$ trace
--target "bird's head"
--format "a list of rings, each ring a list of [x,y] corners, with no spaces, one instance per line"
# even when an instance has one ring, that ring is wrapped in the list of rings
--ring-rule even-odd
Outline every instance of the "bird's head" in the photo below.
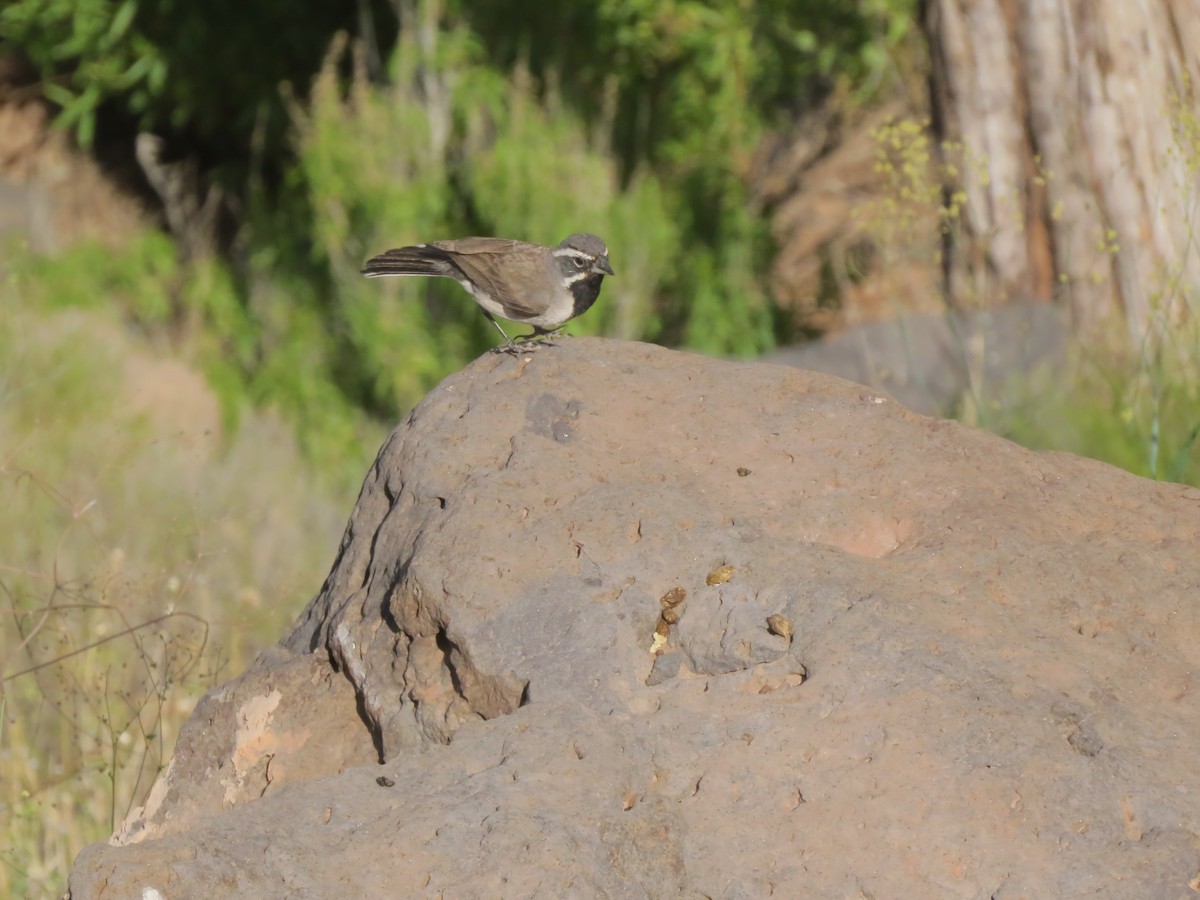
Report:
[[[553,252],[559,263],[564,275],[569,281],[595,277],[598,283],[605,275],[611,276],[615,275],[608,258],[608,250],[603,240],[592,234],[580,233],[571,235],[564,239]]]

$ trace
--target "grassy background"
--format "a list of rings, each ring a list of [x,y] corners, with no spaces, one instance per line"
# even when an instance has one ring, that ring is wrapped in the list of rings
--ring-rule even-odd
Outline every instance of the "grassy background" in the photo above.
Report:
[[[262,647],[276,639],[319,586],[331,562],[354,495],[346,485],[365,470],[383,431],[370,429],[343,479],[330,479],[301,454],[292,427],[268,412],[247,412],[236,431],[222,436],[218,404],[203,378],[157,355],[110,310],[37,310],[12,280],[0,288],[0,661],[0,830],[8,836],[0,851],[0,896],[58,896],[74,855],[88,843],[103,839],[147,790],[171,751],[178,729],[203,691],[241,671]],[[146,383],[163,387],[158,397],[144,397]]]

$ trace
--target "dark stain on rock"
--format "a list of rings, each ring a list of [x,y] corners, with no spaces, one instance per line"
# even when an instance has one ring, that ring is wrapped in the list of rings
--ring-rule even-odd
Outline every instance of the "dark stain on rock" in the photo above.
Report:
[[[561,443],[568,443],[574,438],[576,425],[581,409],[581,403],[576,399],[567,400],[547,392],[538,395],[527,402],[526,409],[527,430]]]

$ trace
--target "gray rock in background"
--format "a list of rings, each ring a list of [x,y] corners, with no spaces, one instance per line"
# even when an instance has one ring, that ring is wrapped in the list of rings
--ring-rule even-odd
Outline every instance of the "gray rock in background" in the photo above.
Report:
[[[823,340],[769,352],[762,361],[824,372],[884,390],[915,411],[931,415],[949,415],[961,407],[964,398],[1002,408],[1021,401],[1030,386],[1029,377],[1040,369],[1060,372],[1065,366],[1069,335],[1066,314],[1059,306],[1029,302],[973,311],[936,314],[910,314],[884,321],[851,326]]]

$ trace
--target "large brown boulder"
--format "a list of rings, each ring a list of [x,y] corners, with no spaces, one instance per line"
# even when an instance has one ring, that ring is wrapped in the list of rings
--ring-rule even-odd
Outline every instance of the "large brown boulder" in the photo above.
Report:
[[[641,344],[566,338],[526,356],[487,355],[434,390],[385,443],[365,482],[331,575],[280,646],[200,704],[151,800],[108,844],[87,848],[71,873],[72,897],[344,896],[543,897],[1184,897],[1200,886],[1200,489],[1146,481],[1090,460],[1028,451],[987,433],[911,413],[889,398],[848,382],[782,367],[714,361]]]

